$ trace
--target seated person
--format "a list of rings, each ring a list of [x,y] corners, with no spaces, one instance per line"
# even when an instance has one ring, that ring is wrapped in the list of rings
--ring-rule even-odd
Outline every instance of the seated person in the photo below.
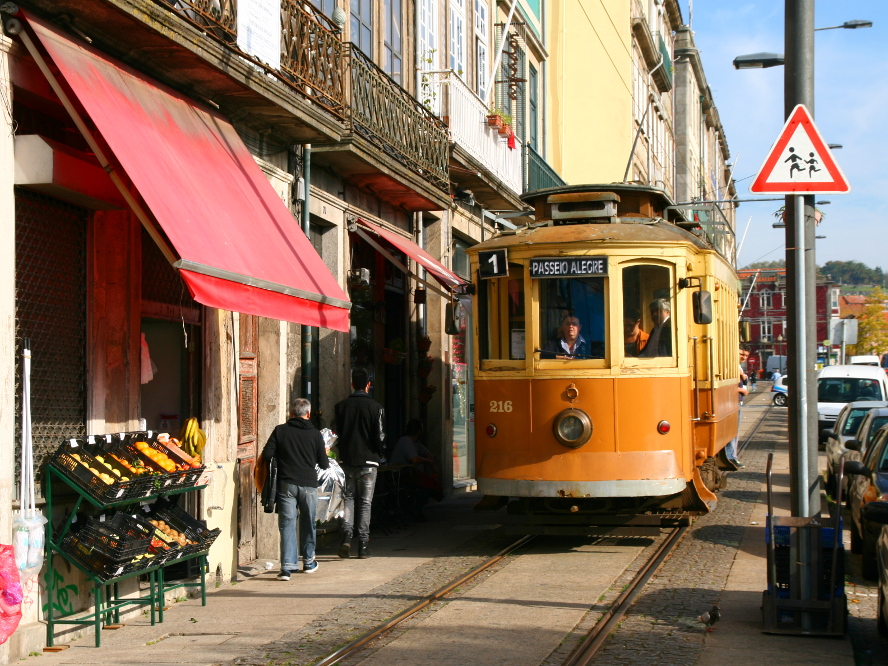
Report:
[[[405,427],[405,434],[398,440],[392,453],[390,464],[395,465],[415,465],[416,467],[410,475],[405,474],[401,478],[403,483],[410,486],[405,503],[405,507],[409,513],[418,519],[424,522],[423,508],[432,497],[437,501],[443,501],[443,492],[436,469],[435,462],[430,451],[420,442],[423,432],[422,422],[418,419],[411,419]]]
[[[558,359],[589,358],[589,351],[587,342],[580,334],[582,327],[578,318],[572,315],[568,314],[563,317],[559,330],[560,336],[557,340],[551,340],[541,354],[540,359],[560,358]]]
[[[649,336],[649,340],[640,356],[644,357],[667,357],[672,356],[671,307],[669,300],[664,298],[654,299],[650,306],[650,313],[654,326]]]
[[[860,400],[878,400],[878,391],[874,381],[867,382],[861,381],[858,398]]]
[[[635,308],[630,308],[624,312],[624,331],[625,357],[638,357],[646,346],[650,336],[642,330],[641,312]]]

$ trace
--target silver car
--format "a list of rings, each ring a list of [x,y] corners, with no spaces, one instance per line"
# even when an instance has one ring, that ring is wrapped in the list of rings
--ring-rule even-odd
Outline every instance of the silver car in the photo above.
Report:
[[[826,440],[826,486],[829,493],[835,498],[834,478],[839,464],[843,456],[847,460],[861,460],[861,455],[857,453],[860,448],[853,445],[850,449],[846,446],[849,441],[854,440],[863,441],[857,436],[870,411],[880,408],[888,408],[888,401],[858,401],[847,404],[839,414],[833,427],[821,431],[821,438]],[[888,409],[883,409],[884,414],[880,418],[878,426],[871,430],[873,435],[882,425],[888,424]],[[843,492],[847,487],[847,477],[843,482]]]

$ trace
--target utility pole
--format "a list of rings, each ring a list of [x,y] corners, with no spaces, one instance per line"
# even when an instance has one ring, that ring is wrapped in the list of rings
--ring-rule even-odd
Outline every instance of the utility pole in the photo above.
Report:
[[[818,462],[818,420],[816,406],[816,345],[817,339],[814,195],[791,195],[786,197],[786,271],[788,304],[787,317],[790,347],[788,372],[793,389],[789,393],[790,483],[792,516],[817,517],[821,513]],[[813,116],[814,112],[814,0],[785,0],[785,59],[784,106],[787,119],[797,104],[804,104]]]

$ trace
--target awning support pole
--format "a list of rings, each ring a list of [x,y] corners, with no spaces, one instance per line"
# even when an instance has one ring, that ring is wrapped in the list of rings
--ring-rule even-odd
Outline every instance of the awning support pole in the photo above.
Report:
[[[302,397],[309,400],[312,404],[312,414],[315,418],[315,423],[318,423],[317,419],[318,406],[314,404],[314,397],[312,389],[313,365],[312,361],[313,331],[312,326],[302,325],[301,330],[302,354]],[[307,238],[311,241],[310,228],[310,197],[311,175],[311,144],[305,144],[303,150],[304,199],[302,203],[301,215],[302,228]]]
[[[359,227],[354,231],[384,257],[403,272],[444,298],[450,299],[451,295],[413,273],[403,264]]]
[[[33,58],[53,90],[57,95],[87,144],[124,199],[171,265],[176,263],[178,258],[168,246],[165,240],[156,229],[150,218],[129,190],[101,149],[98,143],[89,131],[86,124],[62,86],[49,68],[43,56],[36,47],[27,30],[22,30],[19,35],[29,53]]]

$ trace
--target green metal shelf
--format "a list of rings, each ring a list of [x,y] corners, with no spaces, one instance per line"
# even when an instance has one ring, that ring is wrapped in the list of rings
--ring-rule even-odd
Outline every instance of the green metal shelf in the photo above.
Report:
[[[202,489],[207,485],[173,489],[152,495],[104,504],[98,501],[72,482],[52,466],[48,466],[46,480],[46,511],[48,520],[46,530],[48,576],[46,590],[47,599],[53,600],[55,581],[54,557],[57,553],[82,573],[92,584],[95,610],[84,615],[77,612],[56,616],[51,601],[47,605],[47,645],[52,648],[55,638],[54,625],[93,625],[95,629],[95,646],[101,647],[101,630],[103,625],[120,622],[120,609],[132,605],[145,605],[149,607],[151,625],[164,621],[164,609],[165,593],[179,588],[200,587],[202,606],[206,605],[207,551],[192,554],[108,579],[103,579],[84,567],[72,556],[62,550],[60,546],[68,532],[84,500],[95,508],[106,509],[148,502],[163,496],[175,495]],[[54,535],[53,514],[53,478],[57,478],[76,492],[77,498],[69,516],[59,531],[58,536]],[[200,557],[200,582],[178,582],[167,585],[163,571],[167,566]],[[149,585],[149,595],[120,599],[118,584],[127,579],[147,574]]]

